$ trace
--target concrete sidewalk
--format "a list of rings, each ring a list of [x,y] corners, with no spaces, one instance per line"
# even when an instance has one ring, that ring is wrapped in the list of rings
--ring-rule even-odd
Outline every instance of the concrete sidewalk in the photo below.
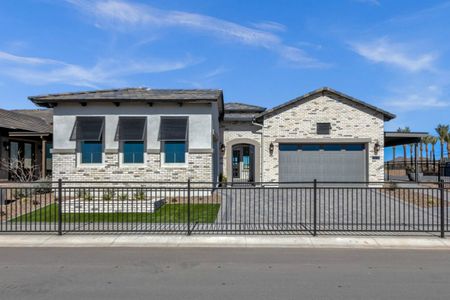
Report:
[[[165,236],[143,235],[68,235],[61,236],[50,235],[0,235],[0,247],[123,247],[193,247],[238,248],[334,248],[371,249],[427,249],[450,250],[450,238],[441,239],[437,237],[354,237],[332,236],[306,237],[278,236],[203,236],[199,235],[193,236]]]

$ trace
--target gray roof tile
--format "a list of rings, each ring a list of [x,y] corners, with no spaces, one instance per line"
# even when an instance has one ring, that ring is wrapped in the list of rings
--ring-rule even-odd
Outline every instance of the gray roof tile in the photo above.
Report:
[[[0,127],[9,129],[14,130],[35,132],[44,133],[52,133],[52,125],[43,119],[39,117],[31,116],[31,115],[8,110],[0,109]]]

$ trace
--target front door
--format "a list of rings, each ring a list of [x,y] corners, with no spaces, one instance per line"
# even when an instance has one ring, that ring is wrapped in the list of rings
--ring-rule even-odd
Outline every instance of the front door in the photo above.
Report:
[[[249,145],[234,145],[232,153],[232,182],[240,182],[244,183],[253,181],[253,164],[254,158],[253,160],[254,153],[253,146]]]

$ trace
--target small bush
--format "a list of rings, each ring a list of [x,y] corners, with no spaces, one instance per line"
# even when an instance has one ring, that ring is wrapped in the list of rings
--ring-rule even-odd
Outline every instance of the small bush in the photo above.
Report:
[[[138,191],[140,192],[135,193],[133,197],[133,200],[145,200],[146,196],[145,198],[145,193],[142,191]]]
[[[102,200],[107,201],[115,200],[114,199],[115,194],[114,191],[108,191],[105,193],[103,193],[102,198]]]

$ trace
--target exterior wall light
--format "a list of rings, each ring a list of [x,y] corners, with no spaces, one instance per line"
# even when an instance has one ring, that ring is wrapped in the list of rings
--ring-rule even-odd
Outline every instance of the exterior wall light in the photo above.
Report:
[[[225,145],[223,144],[222,143],[220,149],[223,154],[225,151]]]
[[[270,155],[272,155],[274,151],[274,144],[271,142],[269,146],[269,151]]]
[[[377,153],[379,152],[381,147],[378,141],[374,144],[374,149],[373,149],[375,154],[379,154]]]

